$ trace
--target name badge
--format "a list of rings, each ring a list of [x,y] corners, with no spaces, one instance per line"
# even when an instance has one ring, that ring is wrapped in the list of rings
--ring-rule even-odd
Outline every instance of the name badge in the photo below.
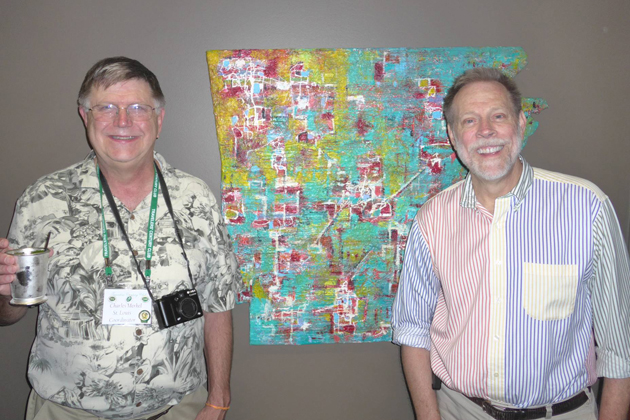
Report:
[[[151,325],[152,313],[152,302],[146,290],[142,289],[105,289],[104,294],[104,298],[102,324],[107,325],[125,325],[129,326],[136,325]]]

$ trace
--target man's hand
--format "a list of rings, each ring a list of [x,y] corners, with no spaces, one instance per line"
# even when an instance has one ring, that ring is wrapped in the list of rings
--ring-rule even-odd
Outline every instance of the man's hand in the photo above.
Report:
[[[0,238],[0,295],[5,296],[11,296],[10,283],[16,279],[15,273],[17,272],[18,268],[16,258],[5,253],[9,248],[9,241],[5,238]]]
[[[10,304],[11,296],[11,284],[16,278],[15,273],[19,270],[16,257],[5,254],[9,249],[9,241],[5,238],[0,238],[0,326],[10,325],[20,320],[26,314],[28,307],[24,306],[14,306]],[[53,250],[50,248],[50,256],[53,256]]]
[[[197,415],[195,420],[223,420],[226,416],[227,410],[223,410],[217,409],[211,407],[205,406]]]

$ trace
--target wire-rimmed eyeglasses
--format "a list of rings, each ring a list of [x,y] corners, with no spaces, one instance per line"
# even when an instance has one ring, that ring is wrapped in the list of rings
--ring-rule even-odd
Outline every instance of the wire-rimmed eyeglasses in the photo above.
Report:
[[[87,110],[93,113],[92,114],[96,121],[113,121],[121,110],[126,110],[126,114],[128,118],[134,121],[146,121],[151,119],[156,108],[145,104],[132,104],[125,106],[118,106],[114,104],[97,104]]]

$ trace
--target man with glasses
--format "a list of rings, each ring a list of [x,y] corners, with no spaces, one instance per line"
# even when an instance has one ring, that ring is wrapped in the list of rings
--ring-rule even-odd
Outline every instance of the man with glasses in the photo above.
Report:
[[[89,70],[79,92],[78,106],[92,150],[85,160],[37,180],[18,200],[8,239],[0,239],[0,326],[19,322],[28,308],[10,305],[10,283],[16,279],[15,258],[3,253],[8,249],[44,242],[50,232],[51,255],[46,300],[39,308],[37,332],[29,360],[28,377],[33,387],[27,407],[27,419],[223,419],[230,404],[229,382],[232,352],[232,311],[240,285],[240,275],[218,205],[209,188],[200,180],[170,166],[154,149],[165,116],[165,100],[156,76],[138,61],[120,56],[99,61]]]
[[[393,341],[401,346],[401,356],[408,387],[418,419],[489,419],[520,420],[544,418],[563,419],[597,419],[597,409],[591,389],[598,376],[605,378],[599,418],[625,420],[630,406],[630,272],[628,255],[614,210],[608,197],[592,183],[578,178],[531,167],[520,155],[526,123],[521,107],[521,96],[515,83],[497,69],[475,68],[458,77],[443,101],[448,135],[454,150],[470,172],[466,179],[443,191],[424,204],[414,219],[406,246],[404,265],[392,317]],[[432,370],[437,377],[432,383]]]

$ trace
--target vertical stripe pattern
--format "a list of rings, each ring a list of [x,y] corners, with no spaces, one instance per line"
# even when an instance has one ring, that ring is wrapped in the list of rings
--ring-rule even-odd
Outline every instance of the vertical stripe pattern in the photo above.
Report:
[[[394,343],[430,349],[432,368],[448,387],[472,397],[481,397],[516,407],[540,406],[569,398],[602,375],[609,377],[630,377],[630,304],[630,263],[617,219],[608,198],[593,183],[577,178],[532,168],[523,160],[524,168],[520,181],[512,192],[496,200],[493,216],[476,202],[470,177],[445,190],[423,205],[415,219],[408,240],[402,276],[393,310]]]

